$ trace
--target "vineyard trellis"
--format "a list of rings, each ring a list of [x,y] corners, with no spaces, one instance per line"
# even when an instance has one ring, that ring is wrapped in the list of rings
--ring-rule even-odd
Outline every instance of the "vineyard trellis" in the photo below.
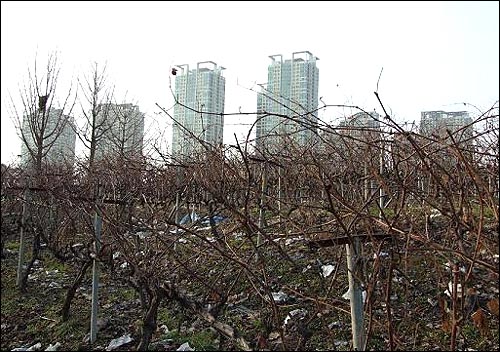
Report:
[[[472,291],[458,290],[458,283],[463,288],[489,287],[491,277],[498,282],[498,133],[498,108],[497,104],[476,117],[470,127],[476,130],[472,138],[464,140],[459,131],[448,130],[445,136],[427,136],[405,129],[387,114],[380,118],[355,106],[383,126],[383,131],[360,127],[355,131],[320,120],[316,134],[323,147],[304,147],[289,140],[279,153],[250,148],[251,138],[228,145],[215,146],[204,143],[205,149],[185,162],[175,161],[167,154],[161,154],[160,162],[145,157],[123,155],[95,162],[90,169],[87,160],[79,160],[75,166],[45,166],[38,169],[35,186],[25,183],[30,170],[8,167],[2,169],[2,219],[13,215],[22,221],[21,230],[32,245],[30,261],[39,260],[41,251],[47,251],[74,269],[77,274],[68,289],[61,313],[63,320],[68,320],[72,300],[93,259],[102,263],[102,269],[111,279],[132,288],[140,299],[142,314],[141,334],[137,350],[148,350],[158,325],[158,313],[166,302],[173,302],[202,320],[229,341],[225,347],[246,350],[262,348],[255,340],[271,349],[270,334],[277,331],[280,339],[272,348],[286,350],[314,349],[317,335],[329,330],[325,316],[342,320],[348,315],[348,304],[341,299],[349,269],[342,246],[321,246],[328,241],[353,245],[357,235],[361,234],[370,240],[360,244],[355,263],[363,270],[352,272],[365,296],[362,348],[411,349],[418,346],[415,338],[403,332],[423,328],[415,320],[416,314],[431,314],[433,308],[426,299],[449,300],[450,312],[443,310],[440,324],[449,327],[449,347],[456,350],[461,327],[470,323],[470,315],[483,306],[470,306]],[[257,337],[243,330],[231,314],[236,298],[246,294],[252,307],[260,307],[258,314],[262,326]],[[294,323],[282,322],[292,310],[277,299],[277,291],[296,298],[292,308],[303,309]],[[313,275],[312,266],[334,261],[336,270],[329,276]],[[95,237],[94,218],[97,211],[103,217],[101,238]],[[17,232],[2,228],[2,252],[6,236],[17,239]],[[498,301],[498,290],[484,292],[481,298]],[[181,223],[179,214],[200,214],[190,222]],[[338,105],[325,105],[321,109],[334,111]],[[450,298],[442,295],[451,282]],[[28,264],[25,274],[28,279],[31,268]]]

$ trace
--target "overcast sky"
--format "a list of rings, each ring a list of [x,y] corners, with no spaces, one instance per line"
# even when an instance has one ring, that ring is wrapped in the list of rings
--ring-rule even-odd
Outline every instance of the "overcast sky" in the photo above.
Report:
[[[326,104],[355,104],[367,110],[380,109],[374,93],[383,66],[378,92],[392,115],[400,122],[420,121],[420,111],[431,110],[457,111],[470,110],[473,117],[477,112],[464,102],[472,104],[485,111],[499,99],[499,2],[268,2],[22,2],[1,1],[1,163],[12,162],[20,152],[20,143],[8,113],[9,94],[17,99],[19,87],[26,80],[28,67],[33,65],[35,54],[42,60],[53,50],[58,50],[61,69],[59,88],[60,97],[71,80],[89,71],[91,62],[107,63],[109,82],[115,85],[118,100],[136,103],[146,115],[146,128],[150,135],[166,129],[171,123],[165,115],[159,114],[155,102],[169,109],[173,103],[169,87],[170,70],[173,65],[212,61],[226,68],[226,113],[241,111],[256,112],[256,94],[248,89],[267,81],[267,67],[270,62],[269,55],[282,54],[286,60],[296,51],[308,50],[319,58],[319,95]],[[224,143],[234,142],[234,132],[240,138],[247,133],[252,117],[225,117]],[[350,111],[327,110],[319,114],[324,119],[336,119]],[[168,128],[165,139],[170,143],[172,134]],[[77,119],[81,114],[77,109],[74,114]]]

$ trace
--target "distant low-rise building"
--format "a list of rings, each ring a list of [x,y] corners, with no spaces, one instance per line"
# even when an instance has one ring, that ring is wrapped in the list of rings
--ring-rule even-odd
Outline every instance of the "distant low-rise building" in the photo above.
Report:
[[[419,133],[428,137],[433,136],[441,138],[447,138],[448,136],[447,130],[451,132],[455,137],[457,141],[462,141],[471,140],[473,133],[472,120],[467,111],[448,112],[442,111],[423,111],[421,114],[420,128]]]
[[[341,149],[366,146],[373,141],[380,139],[381,128],[380,121],[380,115],[374,111],[371,113],[360,112],[345,118],[336,125],[323,130],[321,134],[321,142],[318,148],[321,153],[328,153],[330,149],[339,151]]]
[[[355,139],[365,140],[368,139],[378,138],[381,132],[380,115],[375,111],[371,113],[359,112],[347,118],[343,121],[341,121],[337,127],[339,129],[339,133],[345,135],[349,136]]]

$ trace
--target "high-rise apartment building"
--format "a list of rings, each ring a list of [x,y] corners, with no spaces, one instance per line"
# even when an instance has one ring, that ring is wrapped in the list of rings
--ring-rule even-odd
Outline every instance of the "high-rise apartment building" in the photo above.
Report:
[[[421,113],[420,130],[420,134],[427,136],[435,135],[441,138],[445,138],[448,136],[446,130],[448,130],[456,135],[458,141],[470,140],[473,134],[472,119],[467,111],[450,112],[440,111],[425,111]]]
[[[140,111],[138,106],[130,103],[119,104],[109,103],[99,105],[99,113],[97,117],[97,129],[96,134],[98,138],[95,155],[97,161],[108,158],[124,157],[131,158],[141,157],[142,153],[144,129],[144,114]]]
[[[188,158],[209,148],[222,144],[223,138],[225,91],[225,77],[221,76],[224,68],[211,61],[198,62],[195,69],[190,70],[187,64],[176,66],[181,70],[176,74],[175,87],[176,100],[181,104],[176,104],[174,108],[174,119],[172,141],[172,157],[182,159]]]
[[[42,139],[42,162],[51,165],[74,165],[76,135],[74,123],[74,118],[63,113],[63,109],[51,108],[47,109],[45,117],[41,117],[30,118],[24,115],[22,125],[22,133],[26,141],[21,143],[21,163],[26,166],[33,165],[35,160],[38,149],[36,139]],[[39,110],[34,113],[38,114]]]
[[[317,58],[308,51],[292,52],[292,58],[284,61],[282,55],[276,55],[268,56],[273,60],[268,68],[268,82],[263,87],[257,98],[257,114],[256,131],[257,149],[261,152],[270,151],[274,152],[279,151],[283,144],[292,141],[301,146],[315,143],[318,119],[318,93],[319,71],[316,65]]]

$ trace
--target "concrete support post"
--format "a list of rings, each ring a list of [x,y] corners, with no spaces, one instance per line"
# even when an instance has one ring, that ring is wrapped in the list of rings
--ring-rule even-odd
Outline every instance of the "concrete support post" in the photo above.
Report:
[[[359,351],[364,349],[364,337],[363,314],[364,305],[361,284],[359,280],[360,268],[359,259],[361,248],[359,239],[354,238],[352,244],[346,244],[347,257],[350,300],[352,329],[353,349]]]
[[[97,332],[98,300],[99,276],[99,263],[97,259],[97,256],[100,251],[101,236],[102,224],[102,217],[100,213],[99,209],[97,209],[95,215],[94,223],[95,233],[95,251],[96,256],[93,261],[92,280],[92,300],[90,332],[90,342],[91,344],[95,343]]]

